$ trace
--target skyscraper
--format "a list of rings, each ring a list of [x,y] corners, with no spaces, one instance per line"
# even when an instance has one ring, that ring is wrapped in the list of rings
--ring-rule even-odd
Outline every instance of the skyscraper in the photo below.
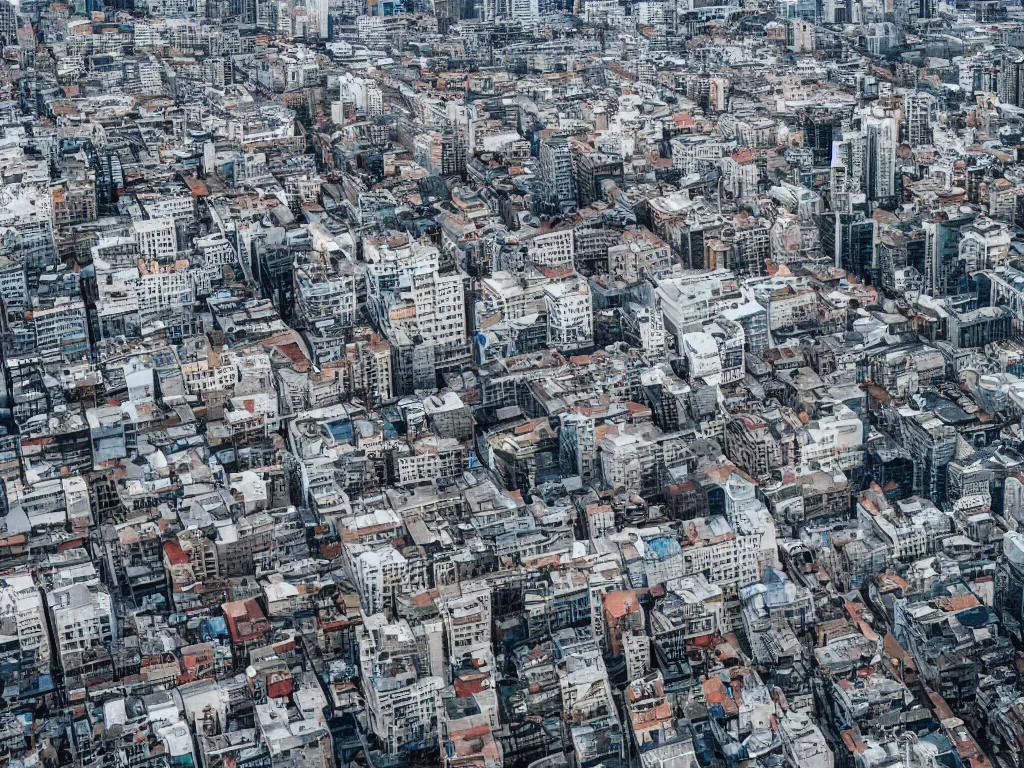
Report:
[[[863,199],[865,140],[863,135],[855,131],[843,131],[840,138],[833,142],[830,173],[830,193],[832,210],[839,212],[851,212],[855,199]]]
[[[865,190],[869,199],[875,201],[893,197],[895,193],[895,166],[897,139],[897,130],[896,121],[891,117],[868,116],[862,119],[863,131],[866,138],[866,160],[865,167],[866,179]]]
[[[1002,55],[998,72],[997,87],[1000,100],[1004,103],[1019,106],[1021,102],[1021,70],[1024,65],[1024,55],[1019,49],[1009,48]]]
[[[840,128],[832,115],[805,115],[803,122],[803,146],[812,149],[814,167],[828,166],[830,160],[833,142]]]
[[[938,297],[959,293],[963,287],[961,278],[966,277],[959,273],[959,245],[961,237],[960,229],[971,223],[976,217],[972,211],[952,218],[944,214],[939,214],[924,221],[922,226],[925,233],[925,256],[924,291],[932,296]]]
[[[912,148],[924,145],[930,144],[932,140],[931,117],[933,100],[930,94],[915,91],[904,95],[904,111],[907,124],[907,140]]]
[[[875,283],[874,274],[874,260],[875,222],[859,212],[855,214],[839,214],[836,221],[837,247],[836,252],[837,264],[848,272],[853,274],[860,280]]]
[[[5,45],[16,45],[18,41],[18,33],[17,14],[14,6],[6,0],[0,0],[0,44]]]
[[[310,18],[310,29],[309,34],[314,34],[321,39],[328,39],[330,30],[329,27],[329,17],[328,0],[307,0],[307,11]]]
[[[542,142],[539,152],[540,175],[544,183],[547,201],[557,212],[570,212],[575,210],[577,197],[571,150],[566,137],[554,136]]]

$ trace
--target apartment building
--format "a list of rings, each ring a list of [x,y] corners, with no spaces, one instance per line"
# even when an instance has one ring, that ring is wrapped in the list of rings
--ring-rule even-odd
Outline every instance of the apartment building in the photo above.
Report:
[[[155,218],[133,221],[134,234],[141,258],[162,262],[166,262],[175,258],[177,251],[176,233],[174,219],[168,215]]]
[[[403,755],[409,750],[425,750],[437,747],[442,713],[441,692],[445,683],[440,677],[424,674],[430,667],[430,660],[419,644],[406,620],[391,622],[381,613],[366,616],[358,642],[360,672],[370,728],[380,744],[382,753],[391,756]]]
[[[491,652],[492,634],[491,630],[492,618],[491,593],[487,582],[473,582],[463,585],[461,596],[443,600],[440,606],[441,617],[445,626],[447,651],[451,665],[460,665],[466,657],[488,656]]]
[[[592,301],[588,282],[583,278],[578,276],[572,279],[545,286],[544,296],[548,319],[548,344],[562,350],[585,349],[593,344],[593,330]]]
[[[396,598],[400,590],[405,591],[409,583],[409,566],[405,557],[400,552],[389,545],[377,548],[347,542],[345,546],[346,564],[360,596],[362,609],[368,613],[378,613],[394,606]]]
[[[21,661],[29,668],[33,667],[43,673],[49,673],[52,656],[46,616],[46,607],[39,589],[30,574],[16,573],[0,579],[0,626],[4,627],[3,634],[17,637]]]
[[[87,583],[78,582],[56,588],[47,593],[46,597],[57,657],[63,663],[92,649],[107,647],[115,639],[116,623],[112,599],[106,588],[97,582]]]

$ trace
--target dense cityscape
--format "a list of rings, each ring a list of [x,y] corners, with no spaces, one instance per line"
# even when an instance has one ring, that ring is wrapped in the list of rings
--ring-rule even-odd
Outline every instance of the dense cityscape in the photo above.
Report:
[[[116,0],[0,0],[0,768],[1024,768],[1024,226],[1024,12],[1014,0]]]

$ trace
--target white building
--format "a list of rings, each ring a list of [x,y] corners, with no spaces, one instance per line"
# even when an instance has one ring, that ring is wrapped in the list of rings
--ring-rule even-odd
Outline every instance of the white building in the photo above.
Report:
[[[439,460],[436,453],[414,450],[405,454],[393,457],[396,479],[399,485],[409,487],[432,482],[438,478],[440,469]]]
[[[447,599],[441,602],[440,611],[445,629],[448,654],[452,665],[459,664],[467,655],[473,658],[490,655],[492,651],[491,623],[492,617],[490,590],[486,582],[465,583],[460,597]]]
[[[822,469],[829,470],[835,469],[850,470],[862,465],[863,459],[864,425],[860,418],[847,406],[840,404],[834,410],[833,414],[823,416],[807,424],[800,432],[798,438],[801,444],[800,456],[803,463],[818,462]]]
[[[414,279],[412,297],[416,311],[415,316],[420,333],[431,338],[435,345],[444,348],[458,347],[466,344],[465,298],[463,284],[463,275],[459,273],[444,276],[434,273]]]
[[[383,97],[380,87],[371,80],[346,72],[339,75],[339,95],[342,102],[349,102],[353,103],[357,111],[362,112],[371,117],[383,115]]]
[[[694,378],[705,378],[720,375],[722,370],[718,345],[714,337],[707,333],[702,332],[684,333],[680,338],[681,353],[686,357],[690,376]]]
[[[774,521],[766,509],[755,512],[737,513],[735,527],[723,516],[697,518],[689,522],[684,530],[682,572],[684,576],[706,575],[709,582],[718,585],[726,596],[727,606],[732,612],[734,623],[739,621],[738,589],[759,580],[765,566],[778,564]]]
[[[222,234],[217,233],[194,239],[194,246],[200,253],[200,263],[206,267],[218,267],[233,264],[237,261],[237,254],[233,244]]]
[[[191,306],[194,300],[194,288],[189,269],[162,268],[157,263],[143,264],[139,271],[139,278],[134,286],[138,301],[140,317],[143,323],[161,316],[168,311],[175,312]]]
[[[545,304],[548,315],[548,343],[561,350],[567,349],[571,350],[588,346],[593,343],[592,300],[587,280],[580,276],[576,276],[572,279],[546,286],[544,293]]]
[[[81,300],[62,297],[51,307],[33,309],[32,316],[37,350],[46,351],[83,346],[87,343],[86,321],[86,312],[84,304]]]
[[[356,279],[353,265],[348,259],[314,254],[307,260],[295,263],[293,273],[295,292],[296,311],[303,322],[311,327],[326,327],[334,325],[350,326],[354,324],[356,313]]]
[[[226,360],[210,346],[207,350],[207,354],[199,357],[196,361],[182,364],[181,369],[186,391],[191,394],[200,394],[220,390],[231,390],[238,382],[238,368],[228,360]]]
[[[907,135],[910,146],[914,148],[931,144],[932,140],[932,112],[934,100],[930,94],[924,92],[914,91],[904,95],[904,110],[908,131]]]
[[[31,575],[23,573],[3,577],[0,581],[0,621],[5,627],[4,634],[17,634],[22,659],[34,659],[36,669],[49,671],[51,652],[42,596]]]
[[[861,530],[876,537],[884,543],[888,549],[890,560],[906,564],[912,563],[930,553],[933,547],[935,538],[926,525],[923,518],[916,519],[912,516],[907,514],[899,507],[893,507],[876,486],[865,491],[858,500],[857,505],[858,524]]]
[[[436,745],[442,712],[441,693],[445,683],[441,677],[423,675],[420,670],[429,670],[431,666],[406,620],[390,623],[382,613],[366,616],[359,641],[360,667],[363,693],[370,727],[381,743],[386,755],[399,755],[411,748],[425,748]]]
[[[174,258],[177,252],[177,245],[174,219],[169,216],[133,222],[133,228],[141,257],[148,260],[166,261]]]
[[[134,221],[137,233],[139,224],[145,224],[151,221],[169,218],[175,221],[191,221],[195,214],[195,204],[191,194],[185,195],[163,194],[152,200],[148,200],[143,203],[146,211],[151,218],[147,221]]]
[[[1010,246],[1012,238],[1009,228],[1005,223],[981,217],[971,224],[961,229],[958,258],[963,263],[965,271],[970,274],[982,269],[995,269],[1008,263]]]
[[[75,583],[56,588],[46,595],[57,656],[66,667],[71,656],[98,646],[109,646],[115,636],[115,620],[112,600],[106,589],[98,584]]]
[[[557,268],[572,267],[574,243],[573,228],[567,227],[546,231],[540,231],[530,237],[528,241],[528,256],[530,261],[537,266]]]
[[[407,560],[399,551],[389,546],[376,549],[356,544],[346,544],[345,549],[351,577],[359,592],[362,609],[367,613],[377,613],[394,606],[394,599],[402,585],[406,582],[408,570]]]

